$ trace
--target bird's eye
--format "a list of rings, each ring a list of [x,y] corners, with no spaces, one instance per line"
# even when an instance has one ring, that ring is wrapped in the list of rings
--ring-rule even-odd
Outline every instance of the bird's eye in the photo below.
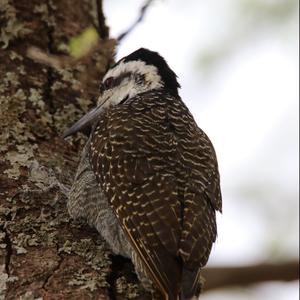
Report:
[[[105,89],[110,89],[113,85],[114,80],[113,77],[110,77],[106,79],[103,84]]]

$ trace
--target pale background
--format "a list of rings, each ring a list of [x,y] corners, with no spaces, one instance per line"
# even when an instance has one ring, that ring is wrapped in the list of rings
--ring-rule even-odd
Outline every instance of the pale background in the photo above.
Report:
[[[266,261],[288,260],[299,256],[298,224],[299,220],[298,183],[299,146],[298,131],[299,107],[298,42],[298,0],[156,0],[151,6],[144,20],[119,46],[117,59],[141,47],[145,47],[160,52],[166,59],[171,67],[177,74],[182,87],[180,94],[194,116],[199,126],[209,135],[215,146],[217,152],[221,174],[224,209],[223,215],[218,216],[219,237],[213,249],[209,265],[231,265],[248,264]],[[254,299],[275,300],[288,300],[299,299],[298,282],[292,283],[271,283],[244,288],[221,290],[207,293],[200,299],[207,300],[250,300]],[[103,5],[112,37],[116,37],[131,25],[136,18],[143,1],[139,0],[106,0]]]

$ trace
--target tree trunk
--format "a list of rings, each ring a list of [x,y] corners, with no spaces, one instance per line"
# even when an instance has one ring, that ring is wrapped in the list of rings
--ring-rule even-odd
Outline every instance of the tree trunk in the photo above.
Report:
[[[98,93],[97,86],[113,58],[113,43],[102,43],[100,50],[84,60],[70,67],[57,71],[44,65],[35,63],[26,56],[27,49],[32,46],[38,47],[49,53],[60,54],[64,52],[69,38],[78,34],[93,23],[99,26],[100,35],[104,38],[108,37],[101,8],[101,1],[46,0],[42,1],[13,0],[0,0],[0,9],[0,156],[0,299],[88,299],[122,299],[140,294],[140,299],[147,298],[133,274],[131,263],[118,257],[112,257],[104,242],[100,238],[96,231],[85,225],[76,224],[70,219],[66,210],[66,192],[72,181],[78,161],[80,152],[85,140],[83,134],[65,142],[60,136],[64,129],[75,121],[94,104]]]

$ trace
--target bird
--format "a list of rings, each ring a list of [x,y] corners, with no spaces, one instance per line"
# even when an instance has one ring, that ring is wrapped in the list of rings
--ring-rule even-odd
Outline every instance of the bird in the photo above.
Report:
[[[159,53],[145,48],[140,48],[121,59],[109,68],[100,85],[99,96],[96,107],[90,111],[72,126],[63,133],[64,138],[88,127],[92,129],[89,138],[81,154],[81,158],[69,196],[67,205],[70,215],[74,218],[84,218],[88,223],[96,228],[115,254],[122,255],[131,259],[138,277],[146,289],[158,293],[160,300],[178,300],[197,299],[202,289],[201,269],[206,265],[213,245],[217,236],[216,213],[222,211],[222,200],[217,157],[213,146],[207,135],[198,126],[189,110],[179,95],[180,86],[175,73]]]

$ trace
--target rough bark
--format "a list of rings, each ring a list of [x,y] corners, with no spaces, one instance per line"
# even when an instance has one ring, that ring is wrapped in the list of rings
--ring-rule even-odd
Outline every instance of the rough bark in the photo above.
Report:
[[[65,54],[66,44],[69,38],[77,35],[84,29],[92,24],[99,24],[100,35],[106,39],[108,30],[102,18],[99,23],[97,17],[103,18],[102,11],[97,14],[94,7],[101,5],[101,1],[41,0],[0,0],[0,135],[0,284],[0,299],[35,299],[40,297],[46,299],[122,299],[140,294],[140,299],[147,298],[133,274],[131,265],[128,261],[112,256],[106,246],[97,233],[86,225],[76,224],[70,220],[66,208],[66,190],[70,186],[78,161],[80,151],[85,140],[82,134],[66,142],[59,135],[94,104],[98,92],[97,86],[113,57],[113,43],[103,43],[100,49],[91,56],[72,67],[56,71],[49,67],[35,63],[25,56],[28,47],[35,46],[53,54]]]

